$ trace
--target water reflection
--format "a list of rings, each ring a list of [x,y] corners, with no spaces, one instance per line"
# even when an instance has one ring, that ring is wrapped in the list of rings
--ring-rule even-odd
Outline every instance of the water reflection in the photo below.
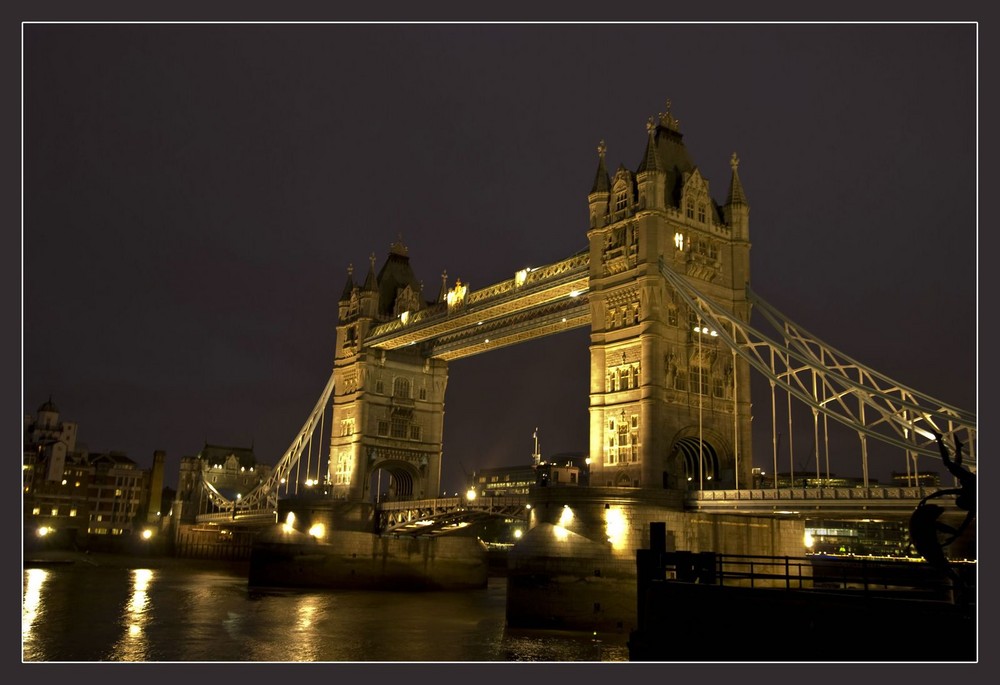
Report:
[[[22,612],[22,652],[24,660],[31,660],[38,657],[37,638],[34,632],[35,622],[43,616],[42,591],[43,587],[50,573],[44,569],[35,568],[25,570],[24,587],[24,596]]]
[[[131,573],[131,586],[129,598],[122,613],[121,624],[124,628],[124,633],[112,649],[107,659],[119,661],[145,661],[150,660],[148,635],[145,633],[151,617],[148,591],[154,577],[154,572],[149,569],[133,569]]]
[[[79,563],[67,566],[24,570],[23,629],[23,657],[24,661],[233,662],[388,662],[557,661],[626,661],[628,656],[623,636],[547,631],[509,631],[505,625],[506,580],[491,578],[485,591],[416,593],[345,591],[296,591],[249,594],[245,576],[222,571],[177,567],[126,569]]]

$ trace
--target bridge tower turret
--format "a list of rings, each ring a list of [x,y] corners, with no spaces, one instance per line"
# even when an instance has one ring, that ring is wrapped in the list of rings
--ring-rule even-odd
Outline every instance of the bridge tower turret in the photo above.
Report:
[[[447,361],[429,358],[423,346],[410,346],[396,350],[383,350],[365,344],[372,327],[396,321],[404,323],[431,304],[422,300],[422,288],[410,267],[407,247],[400,240],[392,244],[385,262],[376,276],[374,253],[370,259],[370,267],[363,285],[354,285],[350,273],[340,303],[334,366],[335,381],[328,471],[334,499],[370,502],[376,495],[372,474],[383,471],[382,489],[400,498],[434,497],[439,494],[442,450],[444,393],[447,376]]]
[[[708,183],[690,157],[668,101],[667,111],[648,121],[646,148],[635,174],[621,165],[607,184],[607,211],[602,220],[598,207],[605,148],[601,142],[598,180],[588,197],[589,209],[591,340],[590,426],[591,485],[680,489],[749,486],[751,468],[749,366],[719,342],[694,313],[689,311],[659,272],[660,261],[687,278],[698,289],[745,320],[750,316],[745,287],[749,280],[749,208],[734,165],[730,191],[724,208],[712,201]]]
[[[610,189],[610,178],[605,166],[606,147],[603,139],[598,146],[599,161],[594,183],[588,197],[589,204],[590,228],[600,228],[606,224],[609,207]]]

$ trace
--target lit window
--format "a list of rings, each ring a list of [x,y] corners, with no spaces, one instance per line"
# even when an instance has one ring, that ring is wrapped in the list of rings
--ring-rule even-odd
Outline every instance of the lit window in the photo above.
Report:
[[[34,507],[32,510],[32,515],[40,515],[40,507]]]
[[[54,516],[58,516],[58,507],[53,507],[51,510],[51,515]]]
[[[676,232],[674,237],[674,241],[675,245],[678,250],[684,250],[684,237],[682,233]]]
[[[77,509],[73,508],[74,509],[70,509],[69,514],[70,517],[74,517],[77,516]]]

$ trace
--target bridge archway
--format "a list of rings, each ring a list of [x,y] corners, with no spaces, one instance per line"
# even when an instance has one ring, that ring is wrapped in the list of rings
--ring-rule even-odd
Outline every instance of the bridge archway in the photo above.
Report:
[[[720,470],[719,466],[720,460],[718,451],[711,440],[699,439],[697,435],[690,435],[675,441],[671,452],[671,459],[677,466],[673,469],[674,473],[683,474],[687,487],[710,487],[719,481]]]
[[[419,480],[420,476],[419,472],[409,464],[403,462],[385,461],[374,465],[369,469],[365,479],[365,499],[373,503],[388,500],[408,500],[413,498],[415,490],[414,483]]]
[[[696,489],[706,489],[726,486],[726,477],[731,469],[727,471],[729,460],[727,444],[721,437],[711,432],[703,432],[700,438],[695,429],[689,429],[681,433],[674,441],[669,452],[666,466],[669,472],[682,480],[673,487]]]

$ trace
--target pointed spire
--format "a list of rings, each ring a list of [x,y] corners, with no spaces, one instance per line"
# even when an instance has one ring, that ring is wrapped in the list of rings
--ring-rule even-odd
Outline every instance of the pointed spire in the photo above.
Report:
[[[601,192],[603,193],[610,192],[610,178],[605,166],[605,162],[606,146],[604,140],[600,140],[597,150],[599,154],[599,164],[593,186],[590,192],[593,193]]]
[[[657,171],[665,171],[656,152],[655,137],[656,126],[653,117],[650,117],[647,122],[648,141],[644,157],[637,170],[638,173]]]
[[[442,272],[442,282],[440,291],[437,302],[445,302],[447,299],[447,294],[448,290],[447,285],[447,272],[446,270]]]
[[[348,276],[340,300],[345,301],[349,300],[355,286],[353,279],[353,264],[349,264],[347,270]]]
[[[726,204],[733,205],[746,205],[748,204],[738,173],[739,159],[734,151],[731,158],[730,163],[732,171],[731,181]]]
[[[374,270],[375,266],[375,253],[372,252],[369,259],[370,263],[370,268],[366,277],[363,289],[367,291],[378,291]]]

